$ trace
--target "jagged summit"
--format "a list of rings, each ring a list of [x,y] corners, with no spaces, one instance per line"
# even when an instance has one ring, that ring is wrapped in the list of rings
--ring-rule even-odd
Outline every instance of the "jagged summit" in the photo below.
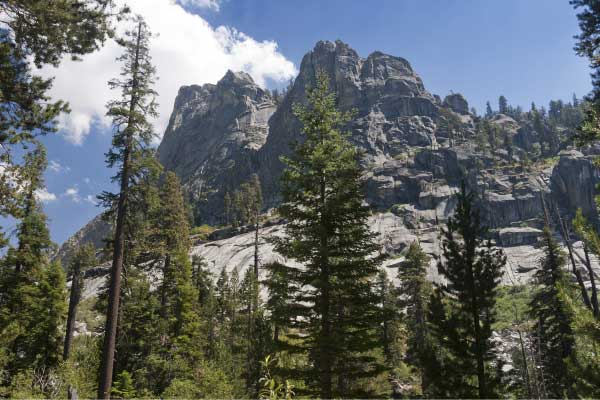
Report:
[[[283,166],[279,158],[290,152],[289,143],[301,139],[300,129],[293,115],[293,104],[306,101],[305,87],[314,84],[317,70],[324,70],[331,77],[331,88],[337,92],[339,106],[343,109],[357,109],[358,117],[353,128],[353,140],[366,149],[367,162],[382,161],[391,155],[390,147],[416,142],[426,144],[432,141],[427,135],[410,133],[410,138],[397,134],[406,130],[404,125],[416,123],[429,126],[437,115],[436,98],[426,91],[420,77],[415,73],[407,60],[376,51],[364,59],[348,45],[340,40],[334,42],[320,41],[303,57],[298,77],[278,106],[268,92],[259,87],[248,73],[229,70],[217,84],[194,85],[182,87],[179,92],[169,124],[158,150],[159,158],[165,167],[178,173],[192,197],[207,200],[198,202],[200,214],[212,222],[220,213],[218,199],[228,190],[235,187],[252,173],[258,173],[265,184],[264,193],[268,203],[276,204],[278,196],[278,180]],[[416,121],[408,122],[407,117],[416,117]]]
[[[235,72],[231,70],[228,70],[222,79],[218,83],[217,85],[232,85],[243,86],[248,84],[253,85],[255,84],[251,76],[247,72],[239,71]]]
[[[487,121],[499,131],[493,150],[478,149],[475,125],[477,117],[470,113],[467,99],[459,93],[451,93],[443,99],[428,92],[421,78],[406,59],[375,51],[364,58],[343,41],[319,41],[303,58],[296,79],[284,95],[273,98],[269,92],[259,87],[247,73],[228,71],[217,84],[183,86],[179,91],[169,125],[158,150],[158,157],[165,167],[176,172],[181,179],[196,212],[196,223],[221,224],[224,216],[223,203],[225,193],[234,191],[254,173],[259,174],[266,208],[279,205],[279,178],[284,167],[280,157],[291,153],[290,143],[303,140],[299,123],[293,113],[293,104],[306,102],[306,86],[314,86],[317,70],[324,70],[330,78],[330,87],[336,93],[339,109],[356,111],[355,117],[347,126],[351,139],[362,151],[366,200],[374,210],[373,229],[380,232],[384,253],[399,255],[407,245],[417,237],[431,255],[439,251],[437,226],[454,212],[453,194],[464,180],[472,190],[480,193],[484,220],[497,233],[497,241],[506,248],[516,270],[528,272],[540,255],[532,248],[541,232],[542,196],[549,202],[572,209],[582,208],[585,215],[595,220],[594,189],[598,176],[589,157],[583,154],[556,149],[554,163],[533,168],[522,167],[551,131],[550,124],[542,129],[526,119],[499,114]],[[197,250],[216,266],[230,265],[233,259],[245,260],[242,237],[223,241],[223,247],[205,246]],[[562,136],[568,136],[571,128],[559,127]]]
[[[158,158],[167,169],[175,171],[179,175],[191,196],[196,199],[215,190],[220,191],[225,183],[231,187],[240,183],[233,171],[240,168],[247,170],[254,169],[253,155],[266,141],[268,130],[267,122],[277,107],[269,92],[263,89],[254,82],[250,75],[244,72],[227,71],[226,75],[215,84],[183,86],[179,91],[167,130],[158,149]]]

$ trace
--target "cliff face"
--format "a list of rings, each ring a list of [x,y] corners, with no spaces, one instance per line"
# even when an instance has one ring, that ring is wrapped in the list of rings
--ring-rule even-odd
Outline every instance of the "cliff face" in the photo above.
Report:
[[[269,122],[269,135],[265,144],[259,153],[260,166],[259,171],[266,199],[270,206],[278,203],[278,180],[283,167],[279,157],[290,152],[289,144],[295,141],[301,141],[300,126],[292,111],[293,104],[306,102],[306,86],[314,86],[317,71],[322,70],[330,77],[330,88],[336,93],[339,108],[345,111],[354,110],[357,115],[347,128],[351,133],[352,141],[365,151],[363,165],[381,164],[397,155],[410,145],[430,146],[433,136],[433,122],[438,114],[436,99],[425,90],[421,79],[406,60],[375,51],[364,60],[354,50],[340,41],[333,42],[318,42],[313,50],[303,57],[299,74],[287,95]]]
[[[364,59],[343,42],[322,42],[303,57],[298,76],[283,98],[275,98],[255,84],[249,74],[229,72],[215,85],[185,86],[180,89],[168,128],[158,150],[158,157],[165,167],[179,175],[197,213],[197,222],[216,224],[223,222],[223,197],[226,192],[234,190],[254,173],[260,175],[266,209],[279,204],[279,178],[284,167],[279,157],[290,153],[290,143],[302,140],[301,128],[293,113],[293,104],[306,102],[306,87],[314,85],[317,70],[326,71],[341,110],[355,110],[355,117],[346,128],[353,142],[362,149],[366,200],[375,209],[371,227],[379,233],[384,251],[392,256],[401,255],[404,248],[417,237],[431,255],[439,251],[438,235],[440,226],[454,211],[453,195],[463,182],[479,195],[482,217],[493,230],[498,244],[505,247],[515,273],[530,271],[537,259],[535,246],[543,225],[542,197],[553,209],[558,209],[564,215],[580,207],[586,216],[596,221],[597,215],[593,196],[598,174],[589,157],[574,150],[554,148],[544,161],[529,165],[526,161],[545,139],[539,123],[497,114],[488,123],[502,133],[502,145],[482,150],[477,144],[475,124],[477,117],[470,113],[467,100],[460,94],[451,94],[442,100],[426,90],[422,81],[405,59],[375,52]],[[246,268],[244,234],[227,238],[216,237],[208,243],[198,245],[194,251],[205,256],[216,268]],[[68,247],[83,241],[93,229],[89,227],[62,248],[61,254],[68,254]],[[265,260],[278,257],[265,245]],[[570,134],[567,128],[558,127],[566,139]],[[277,234],[282,228],[271,227],[267,231]]]
[[[474,143],[474,116],[470,114],[467,100],[461,94],[451,94],[443,100],[427,92],[421,79],[405,59],[375,52],[364,59],[342,41],[331,42],[321,41],[302,60],[298,77],[284,97],[278,102],[254,83],[249,75],[229,71],[217,85],[189,86],[180,89],[169,125],[159,149],[159,159],[167,169],[173,170],[180,176],[197,211],[198,221],[214,224],[222,222],[222,202],[225,192],[234,190],[253,173],[260,175],[266,207],[277,206],[279,199],[279,178],[284,167],[280,157],[291,153],[290,143],[302,141],[301,128],[293,113],[293,104],[306,102],[306,87],[314,86],[317,70],[325,71],[330,78],[330,87],[336,93],[339,107],[343,110],[354,110],[356,116],[346,128],[351,134],[351,140],[363,150],[367,200],[373,207],[384,210],[399,204],[417,207],[419,211],[434,209],[434,220],[447,217],[453,210],[444,203],[464,180],[472,190],[480,191],[488,224],[496,229],[540,218],[542,194],[569,208],[582,207],[587,216],[595,217],[593,198],[594,170],[582,154],[567,153],[556,168],[526,170],[517,166],[519,160],[525,158],[541,135],[527,122],[518,122],[500,113],[490,122],[504,132],[514,148],[513,155],[501,149],[490,155],[478,151]],[[449,118],[461,124],[460,133],[453,133],[448,126]]]
[[[169,124],[158,150],[158,158],[165,168],[175,171],[181,179],[192,201],[201,205],[202,213],[206,220],[213,222],[222,209],[220,203],[224,191],[233,189],[246,180],[252,172],[258,169],[257,152],[264,144],[268,135],[268,121],[277,108],[269,93],[258,87],[247,73],[229,71],[216,85],[207,84],[202,86],[185,86],[180,89]]]
[[[269,206],[277,205],[279,179],[283,166],[280,157],[290,153],[290,142],[302,140],[299,124],[293,114],[293,104],[306,102],[306,87],[314,84],[317,70],[324,70],[331,79],[330,86],[337,94],[339,107],[344,110],[355,110],[357,116],[347,128],[352,134],[352,141],[365,150],[364,165],[381,164],[403,152],[407,146],[429,146],[434,139],[434,122],[438,115],[439,100],[425,90],[422,81],[406,60],[375,51],[365,59],[344,43],[318,42],[313,50],[303,57],[298,78],[279,105],[246,74],[229,72],[215,85],[187,86],[180,89],[168,127],[158,151],[160,160],[166,168],[175,171],[181,178],[190,196],[197,205],[200,218],[207,223],[217,223],[222,215],[221,201],[226,191],[233,190],[252,173],[260,174],[265,200]]]

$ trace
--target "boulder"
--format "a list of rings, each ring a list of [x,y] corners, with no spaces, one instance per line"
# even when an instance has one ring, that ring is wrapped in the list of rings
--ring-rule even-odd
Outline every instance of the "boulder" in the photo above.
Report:
[[[469,106],[467,101],[462,94],[458,93],[454,93],[445,97],[443,102],[443,106],[450,109],[458,114],[465,115],[469,114]]]
[[[536,244],[539,238],[543,232],[538,229],[530,227],[509,227],[498,230],[499,239],[500,243],[504,246],[509,247],[513,246],[532,245]]]

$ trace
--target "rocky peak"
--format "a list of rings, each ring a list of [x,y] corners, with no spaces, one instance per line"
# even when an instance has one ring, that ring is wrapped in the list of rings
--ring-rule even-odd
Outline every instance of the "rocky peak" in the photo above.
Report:
[[[467,101],[462,94],[458,93],[454,93],[445,97],[443,103],[444,106],[459,114],[465,115],[469,114],[469,107]]]
[[[305,86],[314,86],[317,70],[323,70],[329,75],[331,89],[336,92],[338,106],[343,110],[356,110],[357,117],[348,128],[351,132],[353,141],[365,151],[364,164],[381,163],[403,151],[408,144],[430,145],[434,127],[433,120],[438,116],[438,107],[433,96],[425,90],[422,80],[414,71],[407,60],[379,52],[372,53],[365,59],[346,44],[338,40],[334,42],[322,41],[317,43],[314,49],[303,57],[299,74],[292,88],[269,122],[269,136],[259,155],[261,165],[260,176],[264,185],[263,192],[269,204],[277,204],[279,177],[283,168],[279,157],[290,153],[289,143],[302,140],[301,129],[292,111],[293,104],[306,102]]]
[[[218,85],[238,86],[255,85],[254,81],[251,76],[247,73],[242,71],[235,72],[231,70],[228,70],[222,79],[218,83]]]
[[[276,109],[276,105],[269,92],[259,87],[247,73],[228,71],[216,85],[211,84],[187,86],[180,89],[169,124],[158,150],[158,158],[167,169],[175,171],[181,179],[192,199],[206,198],[208,192],[219,191],[226,187],[235,187],[255,169],[252,165],[257,150],[263,146],[268,132],[268,120]]]
[[[534,246],[543,226],[542,197],[564,214],[580,207],[588,218],[597,220],[593,189],[600,179],[591,158],[575,151],[562,152],[556,165],[544,163],[529,165],[521,162],[538,139],[526,122],[499,113],[490,121],[502,129],[512,141],[511,155],[503,147],[492,154],[479,151],[474,144],[474,127],[466,99],[461,94],[451,94],[443,100],[428,93],[421,79],[407,60],[375,51],[364,59],[344,42],[321,41],[303,58],[298,77],[279,105],[245,73],[228,71],[217,84],[183,86],[179,91],[168,129],[159,148],[159,159],[167,168],[176,172],[182,180],[195,208],[198,222],[215,225],[223,222],[223,194],[235,190],[254,173],[259,173],[266,207],[278,205],[279,181],[283,166],[280,157],[290,153],[290,142],[302,140],[301,127],[292,110],[292,104],[306,102],[305,86],[314,86],[317,69],[328,73],[331,89],[336,92],[340,109],[357,109],[356,117],[347,126],[351,139],[363,152],[365,198],[374,211],[370,227],[379,232],[386,255],[400,255],[417,236],[428,253],[439,254],[439,225],[454,212],[455,202],[453,195],[463,181],[479,194],[482,215],[511,260],[510,268],[530,275],[542,252]],[[251,259],[253,235],[239,232],[235,237],[218,239],[198,246],[194,251],[204,256],[217,273],[223,265],[229,268],[246,268]],[[97,240],[93,232],[108,228],[95,221],[76,235],[66,246]],[[454,114],[462,125],[460,134],[451,141],[442,122]],[[267,242],[261,248],[261,262],[281,261]],[[263,227],[261,234],[280,234],[282,226]],[[68,258],[68,249],[62,249],[60,256]],[[449,111],[440,113],[441,107]]]

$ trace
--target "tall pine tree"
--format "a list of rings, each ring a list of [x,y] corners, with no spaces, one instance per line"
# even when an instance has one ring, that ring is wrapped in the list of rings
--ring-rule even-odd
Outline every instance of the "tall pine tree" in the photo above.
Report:
[[[431,323],[435,328],[438,342],[449,354],[452,371],[448,371],[448,375],[450,393],[439,393],[438,396],[491,398],[498,394],[498,378],[494,372],[498,369],[498,361],[493,343],[491,342],[492,326],[495,320],[494,308],[496,293],[506,258],[502,251],[493,247],[491,241],[485,239],[487,231],[481,224],[480,215],[474,204],[474,195],[468,192],[463,182],[461,191],[457,196],[458,201],[455,215],[448,220],[447,228],[443,232],[442,257],[438,265],[438,271],[446,281],[437,294],[442,296],[436,301],[438,314],[431,319]]]
[[[431,339],[427,323],[428,303],[432,290],[431,283],[426,279],[429,262],[429,258],[416,241],[409,246],[404,260],[398,268],[398,277],[401,283],[401,304],[406,311],[406,322],[409,336],[406,357],[407,363],[416,367],[419,372],[422,391],[427,394],[429,377],[427,376],[426,359],[429,355],[431,350]]]
[[[540,267],[535,276],[538,287],[530,305],[530,312],[535,322],[533,333],[535,340],[535,348],[538,349],[539,368],[544,381],[542,385],[545,389],[544,395],[551,398],[568,397],[573,397],[574,393],[570,390],[574,380],[568,375],[567,360],[573,355],[574,345],[574,337],[571,325],[573,321],[561,292],[572,290],[565,273],[566,258],[547,226],[544,230],[543,240],[545,253],[540,263]]]
[[[60,359],[62,339],[61,327],[66,309],[65,298],[65,279],[60,265],[50,261],[51,254],[55,247],[50,238],[45,216],[37,203],[36,192],[43,187],[42,175],[46,165],[46,154],[43,147],[39,146],[25,155],[23,175],[24,179],[19,201],[19,214],[20,220],[17,230],[17,246],[9,249],[0,267],[0,343],[6,352],[0,360],[4,365],[0,365],[5,371],[2,383],[7,384],[17,373],[25,370],[38,368],[49,369],[57,366]]]
[[[107,163],[110,168],[117,167],[118,173],[114,178],[119,184],[118,194],[105,193],[104,200],[109,206],[116,208],[116,222],[113,246],[113,259],[110,278],[106,323],[98,392],[98,398],[109,398],[111,389],[119,307],[121,279],[125,246],[125,221],[129,200],[130,188],[136,177],[136,171],[154,135],[153,129],[147,118],[157,116],[155,99],[156,93],[152,88],[154,81],[155,69],[151,62],[149,48],[150,32],[145,22],[138,16],[135,28],[127,33],[120,43],[124,48],[124,54],[118,58],[123,65],[120,79],[115,79],[110,82],[111,89],[121,89],[121,98],[108,104],[108,115],[113,118],[114,133],[112,147],[107,154]]]
[[[296,326],[306,336],[301,345],[309,352],[313,367],[306,377],[321,398],[367,396],[366,388],[359,383],[360,378],[374,376],[381,371],[371,352],[379,346],[376,329],[381,320],[381,314],[372,285],[378,271],[378,259],[371,257],[378,248],[367,225],[368,209],[363,203],[358,151],[339,130],[349,119],[350,115],[336,110],[335,95],[329,92],[328,77],[324,72],[317,72],[315,87],[308,90],[308,106],[295,106],[294,112],[303,126],[304,142],[295,146],[293,156],[284,160],[287,166],[282,177],[282,191],[283,203],[279,210],[280,214],[287,219],[286,236],[276,242],[276,250],[281,254],[305,264],[305,268],[297,270],[292,276],[299,289],[295,296],[294,306],[299,311]]]

